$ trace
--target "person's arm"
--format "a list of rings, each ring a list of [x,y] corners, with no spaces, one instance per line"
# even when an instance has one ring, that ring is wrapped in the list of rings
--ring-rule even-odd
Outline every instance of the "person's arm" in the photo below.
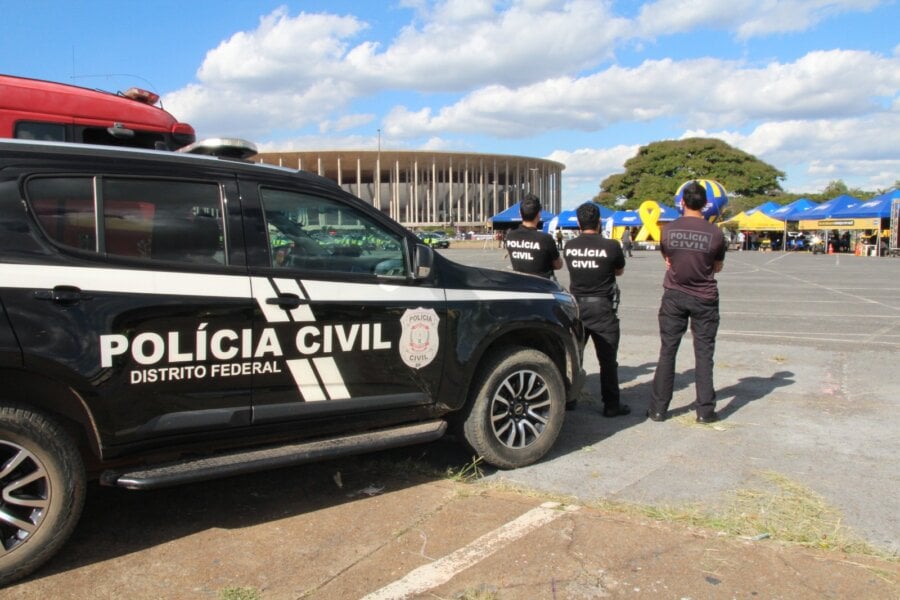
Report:
[[[615,272],[616,277],[619,277],[623,275],[625,270],[623,266],[622,268],[616,269]]]
[[[724,266],[724,261],[714,261],[713,264],[713,269],[714,273],[718,273],[721,272]]]
[[[563,260],[558,247],[554,240],[550,236],[550,243],[546,246],[550,254],[551,261],[551,265],[553,270],[558,270],[562,268],[563,264]]]

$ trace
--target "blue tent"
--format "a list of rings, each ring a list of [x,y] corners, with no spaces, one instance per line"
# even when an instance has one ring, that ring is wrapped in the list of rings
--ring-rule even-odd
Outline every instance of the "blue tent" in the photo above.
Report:
[[[636,211],[630,210],[632,211],[618,211],[614,213],[612,217],[614,226],[625,226],[632,227],[641,226],[642,222],[639,215]]]
[[[771,214],[781,206],[773,201],[769,201],[751,209],[744,211],[745,215],[749,216],[756,212],[761,212],[768,216],[774,216]]]
[[[900,190],[894,190],[887,193],[858,204],[849,206],[834,213],[832,216],[836,218],[890,218],[892,204],[894,199],[900,199]]]
[[[575,209],[571,209],[560,212],[557,218],[557,228],[578,228],[577,213],[577,208]],[[613,209],[595,203],[598,207],[600,211],[601,220],[604,220],[614,215]]]
[[[771,217],[779,220],[790,221],[795,221],[800,219],[805,212],[818,205],[807,198],[802,198],[778,208],[767,214]]]
[[[803,220],[826,219],[833,218],[837,212],[849,207],[863,202],[859,199],[849,195],[841,195],[818,205],[802,213],[796,220],[803,219]]]
[[[680,217],[681,213],[676,208],[666,205],[660,204],[661,214],[658,221],[663,222],[672,221]]]
[[[522,219],[520,213],[520,204],[518,202],[490,218],[494,226],[498,224],[503,224],[520,223]],[[545,210],[541,210],[541,222],[542,220],[545,224],[554,218],[554,214]]]
[[[642,226],[643,223],[637,210],[630,210],[628,211],[618,211],[613,214],[613,225],[617,227],[622,226],[626,226],[633,227]],[[678,210],[670,206],[660,204],[661,213],[658,219],[661,222],[673,221],[681,216]]]

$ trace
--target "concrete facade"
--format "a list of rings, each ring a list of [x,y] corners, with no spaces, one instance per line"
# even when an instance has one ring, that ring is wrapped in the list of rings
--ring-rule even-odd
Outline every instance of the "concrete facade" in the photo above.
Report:
[[[477,229],[490,228],[489,218],[519,201],[530,191],[540,197],[544,209],[557,214],[561,210],[561,175],[566,166],[556,161],[522,156],[426,151],[394,151],[312,150],[296,152],[270,152],[257,155],[257,161],[316,173],[337,182],[343,189],[370,203],[406,226],[415,227],[443,225]]]

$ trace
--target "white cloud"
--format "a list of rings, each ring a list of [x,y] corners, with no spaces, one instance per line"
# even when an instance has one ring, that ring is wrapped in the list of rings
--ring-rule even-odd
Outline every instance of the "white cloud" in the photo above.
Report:
[[[725,131],[690,130],[682,137],[716,137],[757,157],[781,169],[793,169],[799,177],[785,181],[786,190],[815,191],[822,188],[831,180],[842,179],[849,185],[867,188],[884,188],[900,178],[900,159],[897,155],[895,141],[900,135],[900,112],[885,112],[860,117],[843,119],[770,122],[759,125],[747,134]]]
[[[367,28],[366,24],[351,16],[302,13],[292,18],[283,7],[261,18],[258,28],[249,32],[238,32],[207,54],[198,72],[198,77],[203,85],[215,88],[224,87],[240,88],[257,94],[280,90],[296,90],[339,75],[341,61],[348,48],[347,40]]]
[[[639,149],[639,145],[619,145],[614,147],[601,149],[584,148],[573,151],[557,150],[545,158],[566,164],[565,177],[574,179],[585,178],[598,182],[610,174],[624,171],[624,162],[635,155]],[[606,174],[597,179],[600,173]]]
[[[408,24],[385,49],[373,40],[356,40],[369,26],[355,17],[305,13],[291,17],[283,7],[261,18],[257,29],[236,33],[208,53],[197,73],[199,82],[164,97],[166,106],[202,130],[228,124],[243,131],[258,131],[280,126],[288,114],[287,127],[296,127],[321,120],[327,112],[340,112],[357,98],[387,90],[430,91],[467,91],[489,82],[520,85],[562,73],[574,73],[610,57],[618,39],[626,34],[628,21],[611,14],[604,3],[587,0],[564,2],[516,2],[498,12],[491,2],[462,0],[440,3],[425,13],[423,25]],[[251,106],[257,118],[253,123],[242,107]],[[326,101],[311,89],[329,90]],[[237,118],[219,117],[228,111]],[[222,106],[221,99],[227,96],[230,104]]]
[[[422,150],[442,151],[453,150],[459,150],[458,143],[446,140],[439,137],[433,137],[428,139],[425,143],[420,146]]]
[[[384,88],[408,87],[422,91],[453,91],[466,90],[489,82],[508,85],[520,85],[563,73],[574,73],[610,58],[617,42],[629,34],[628,21],[612,14],[605,3],[588,0],[575,0],[568,2],[512,2],[506,10],[496,11],[490,2],[462,0],[438,4],[421,27],[407,26],[382,53],[375,44],[360,45],[348,57],[361,79],[367,79],[370,86]]]
[[[739,40],[805,30],[834,15],[874,8],[880,0],[660,0],[644,5],[633,21],[614,14],[615,2],[604,0],[444,0],[400,0],[398,5],[415,9],[417,16],[385,42],[357,17],[318,13],[291,14],[284,7],[262,17],[255,28],[233,34],[209,52],[197,72],[197,81],[163,98],[167,109],[197,127],[199,136],[238,135],[258,140],[281,139],[261,145],[269,149],[375,147],[375,136],[347,133],[382,118],[380,111],[362,100],[378,94],[406,94],[382,119],[382,133],[395,148],[462,148],[468,135],[526,138],[558,131],[591,132],[622,124],[665,122],[691,131],[711,133],[780,167],[799,163],[810,180],[840,168],[874,181],[895,167],[890,140],[900,132],[900,44],[890,56],[858,50],[813,50],[793,61],[757,64],[713,58],[649,59],[635,66],[616,65],[614,52],[623,46],[682,32],[731,31]],[[550,157],[568,165],[563,181],[595,187],[634,153],[635,145],[605,149],[559,150]],[[809,162],[813,147],[817,162]]]
[[[812,52],[792,63],[774,63],[761,67],[748,67],[737,62],[709,58],[678,62],[670,59],[647,61],[634,68],[613,67],[582,78],[561,77],[518,88],[494,85],[480,89],[435,112],[428,108],[412,111],[404,107],[397,107],[385,117],[385,127],[395,136],[414,136],[444,132],[483,132],[502,137],[526,137],[538,132],[562,129],[597,130],[618,122],[651,120],[666,117],[682,118],[687,126],[703,127],[744,124],[753,120],[803,118],[863,114],[878,108],[878,100],[885,98],[895,99],[900,89],[900,58],[879,56],[868,52],[834,50]]]
[[[555,151],[545,158],[563,163],[566,167],[563,173],[562,181],[563,185],[563,196],[567,208],[571,208],[582,202],[590,199],[600,191],[599,185],[602,180],[612,174],[624,171],[624,162],[635,155],[640,147],[636,145],[619,145],[614,147],[600,149],[584,148],[572,151],[560,150]]]
[[[826,18],[852,11],[869,10],[880,4],[883,0],[730,0],[726,2],[719,0],[660,0],[642,6],[637,21],[637,29],[643,36],[654,37],[706,27],[735,32],[740,40],[788,32],[805,31]]]
[[[377,136],[353,135],[336,136],[332,135],[306,135],[264,142],[257,144],[259,152],[287,152],[305,150],[312,148],[320,150],[339,150],[343,149],[376,150],[377,146]]]
[[[375,115],[371,114],[349,114],[341,117],[333,121],[327,120],[320,122],[319,129],[321,133],[346,131],[346,130],[370,123],[375,120]]]

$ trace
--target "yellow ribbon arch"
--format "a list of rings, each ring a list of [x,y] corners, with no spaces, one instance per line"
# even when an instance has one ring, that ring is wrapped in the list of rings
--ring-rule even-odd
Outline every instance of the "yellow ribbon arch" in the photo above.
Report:
[[[647,200],[642,203],[638,209],[638,214],[643,224],[634,241],[661,241],[661,230],[659,225],[659,221],[662,211],[658,203],[652,200]]]

